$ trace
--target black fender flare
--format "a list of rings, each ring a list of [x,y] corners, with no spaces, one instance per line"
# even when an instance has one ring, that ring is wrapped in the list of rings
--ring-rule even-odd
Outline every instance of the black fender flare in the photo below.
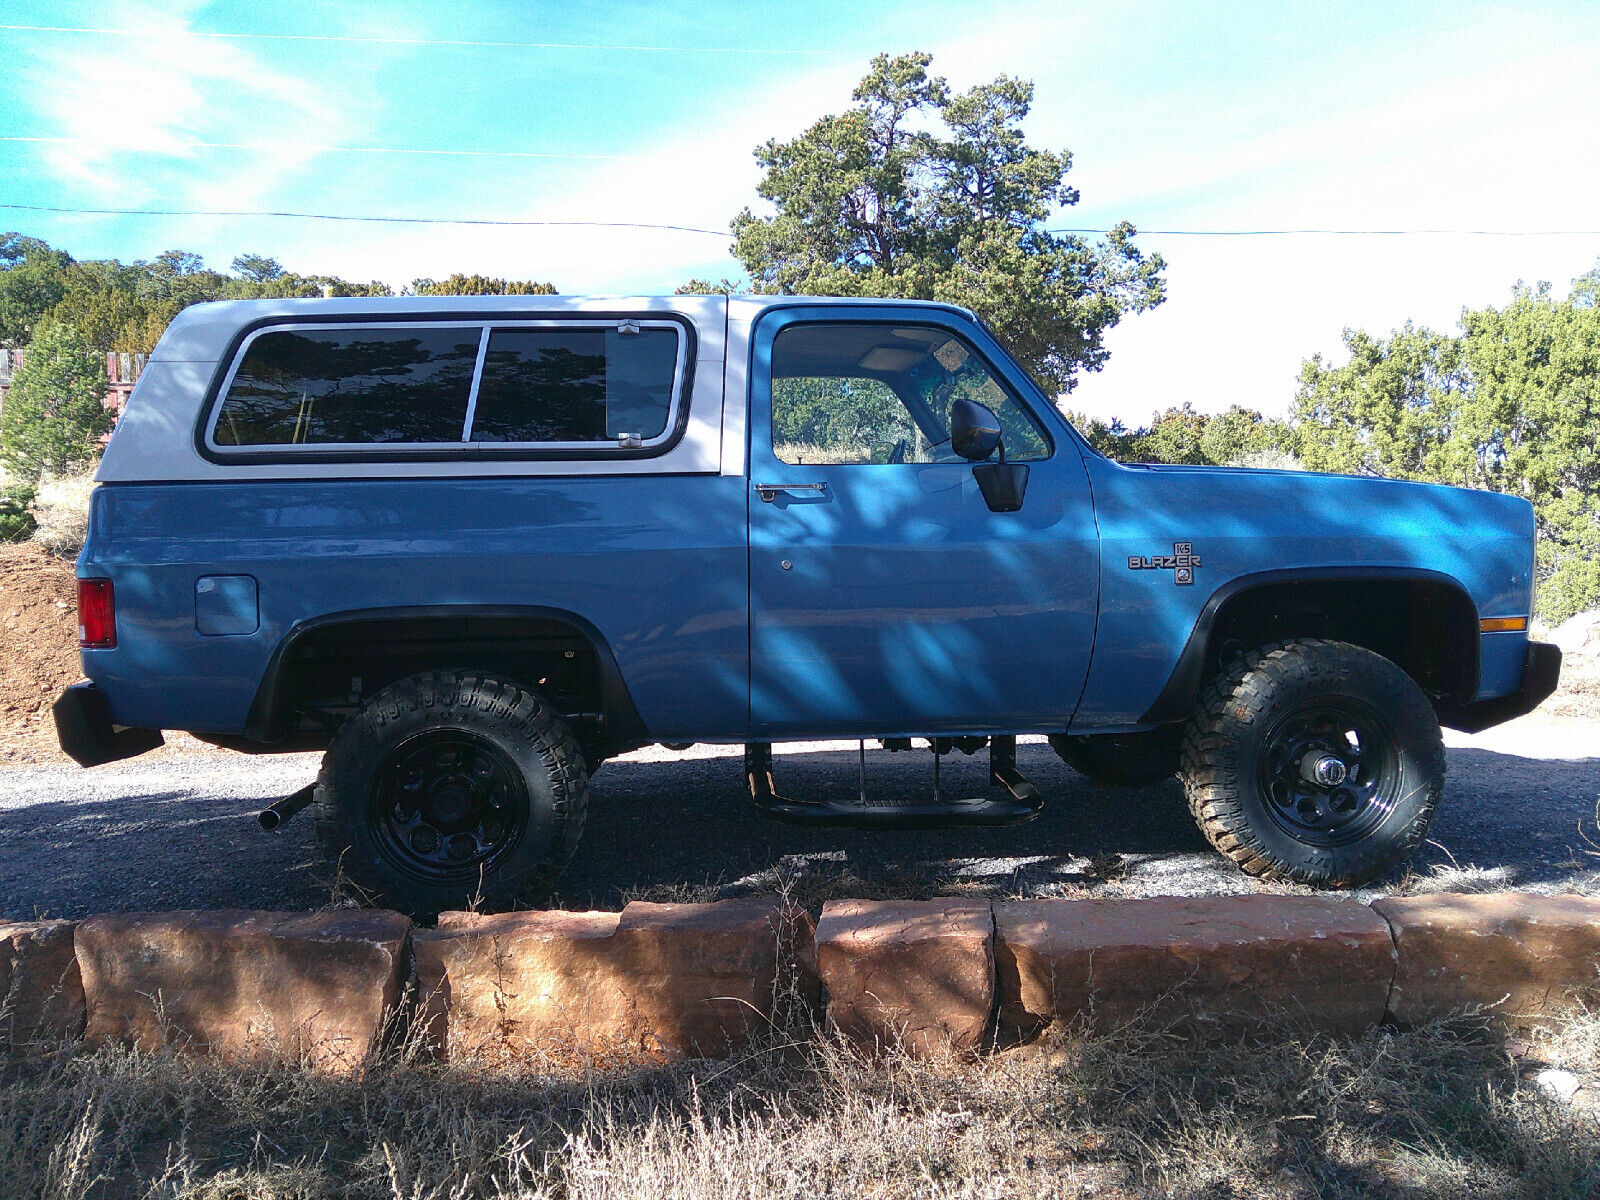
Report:
[[[387,619],[504,618],[544,619],[569,625],[588,641],[595,654],[601,681],[601,700],[608,724],[609,741],[639,745],[649,740],[645,726],[606,639],[592,623],[570,611],[541,606],[450,604],[367,608],[323,614],[294,623],[274,647],[248,713],[243,737],[251,741],[269,743],[283,741],[289,733],[284,726],[284,672],[296,644],[307,635],[343,624],[355,624]]]
[[[1325,566],[1275,569],[1236,576],[1219,586],[1206,601],[1167,681],[1150,708],[1141,716],[1140,723],[1150,725],[1172,724],[1186,719],[1199,695],[1212,631],[1218,615],[1228,602],[1248,590],[1280,583],[1347,582],[1367,580],[1391,582],[1417,581],[1444,586],[1457,593],[1473,616],[1475,636],[1478,608],[1461,582],[1449,574],[1426,568],[1403,566]],[[1475,694],[1478,681],[1479,663],[1475,655],[1469,666],[1469,693]]]

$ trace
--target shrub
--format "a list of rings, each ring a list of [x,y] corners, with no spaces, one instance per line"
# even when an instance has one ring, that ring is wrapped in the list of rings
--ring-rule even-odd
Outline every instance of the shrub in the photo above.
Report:
[[[110,429],[115,418],[103,403],[109,387],[103,364],[95,359],[82,333],[62,323],[46,323],[39,328],[0,412],[0,459],[13,479],[29,484],[46,472],[64,474],[80,470],[98,458],[101,439]]]
[[[0,543],[10,543],[24,541],[34,532],[36,522],[30,510],[34,497],[34,489],[28,485],[7,485],[0,482]]]

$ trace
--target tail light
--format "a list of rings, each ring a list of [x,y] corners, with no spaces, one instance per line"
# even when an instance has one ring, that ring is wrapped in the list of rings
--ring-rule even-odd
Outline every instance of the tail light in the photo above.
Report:
[[[112,580],[103,579],[79,579],[78,586],[79,646],[86,649],[107,649],[116,647],[115,606]]]

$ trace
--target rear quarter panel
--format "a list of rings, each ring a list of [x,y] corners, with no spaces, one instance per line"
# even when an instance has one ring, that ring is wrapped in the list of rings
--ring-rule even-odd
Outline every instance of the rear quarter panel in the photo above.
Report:
[[[274,648],[296,623],[333,612],[419,605],[535,605],[574,613],[600,630],[652,736],[670,739],[741,730],[748,715],[744,484],[738,477],[657,475],[554,479],[298,480],[280,482],[102,485],[94,494],[90,535],[78,574],[114,580],[119,643],[113,650],[84,651],[84,670],[105,690],[119,724],[238,734]],[[195,582],[208,574],[251,575],[259,584],[260,628],[244,635],[206,636],[196,630]]]

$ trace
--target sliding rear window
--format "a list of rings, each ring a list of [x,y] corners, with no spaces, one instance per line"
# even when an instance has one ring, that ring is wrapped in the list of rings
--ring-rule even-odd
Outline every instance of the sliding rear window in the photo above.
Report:
[[[491,331],[471,429],[471,440],[478,442],[531,443],[649,442],[661,438],[668,426],[678,350],[676,330],[652,327],[633,332],[595,328],[565,329],[495,329]]]
[[[241,348],[206,429],[206,448],[227,455],[327,453],[342,457],[389,457],[417,453],[445,457],[513,453],[652,453],[675,440],[682,403],[687,337],[675,321],[361,324],[273,327],[252,334]]]

